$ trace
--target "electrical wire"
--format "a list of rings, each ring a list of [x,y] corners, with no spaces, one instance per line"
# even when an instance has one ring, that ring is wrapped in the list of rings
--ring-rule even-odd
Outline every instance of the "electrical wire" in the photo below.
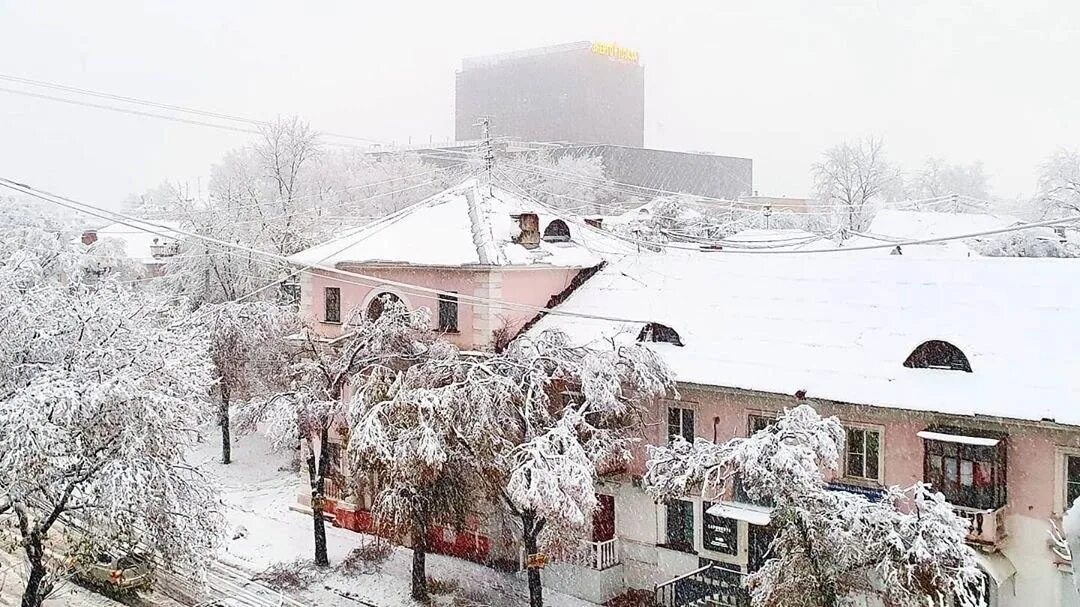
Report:
[[[271,122],[217,112],[208,111],[190,107],[163,103],[66,85],[8,75],[0,74],[0,79],[21,84],[70,92],[95,97],[108,99],[198,115],[254,125],[263,127],[272,126]],[[383,144],[388,142],[344,134],[325,131],[319,131],[321,135],[336,137],[372,143]],[[7,92],[16,92],[9,89],[3,89]]]
[[[327,277],[333,280],[370,287],[383,285],[400,289],[404,292],[423,297],[443,295],[455,298],[470,305],[588,319],[635,324],[643,324],[650,321],[591,314],[568,312],[543,306],[538,306],[494,298],[475,296],[377,277],[338,268],[321,263],[311,265],[311,269],[324,271],[339,275]],[[194,233],[158,225],[117,212],[38,189],[10,179],[0,177],[0,186],[73,210],[89,215],[107,219],[123,224],[127,221],[136,221],[161,229],[175,232],[188,237],[290,263],[294,263],[286,256]]]
[[[924,239],[909,239],[883,245],[867,245],[829,249],[794,250],[788,249],[762,250],[738,250],[722,249],[708,250],[711,253],[756,254],[808,254],[849,252],[882,249],[891,249],[900,246],[931,244],[1006,233],[1041,227],[1046,227],[1080,221],[1080,215],[1057,219],[977,232]],[[581,225],[587,229],[599,231],[616,238],[651,248],[664,248],[697,251],[703,251],[700,247],[678,246],[674,243],[659,243],[637,239],[594,227],[586,224]],[[530,196],[531,202],[557,215],[558,211]]]

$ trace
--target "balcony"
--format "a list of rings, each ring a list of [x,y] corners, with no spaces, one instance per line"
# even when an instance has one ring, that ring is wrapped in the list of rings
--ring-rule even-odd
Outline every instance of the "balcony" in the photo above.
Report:
[[[953,506],[955,513],[969,522],[969,531],[966,539],[970,543],[991,551],[997,551],[1007,537],[1005,521],[1005,508],[987,509],[976,509],[957,506]]]
[[[601,571],[621,563],[618,539],[617,537],[604,541],[583,541],[580,548],[565,556],[562,560],[581,567]]]

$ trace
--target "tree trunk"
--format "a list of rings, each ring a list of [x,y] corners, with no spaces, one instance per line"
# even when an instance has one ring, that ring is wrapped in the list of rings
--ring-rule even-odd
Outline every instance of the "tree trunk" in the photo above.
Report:
[[[426,535],[427,525],[420,521],[415,521],[413,526],[412,535],[413,550],[411,584],[411,597],[418,601],[426,601],[428,597],[426,578],[426,562],[427,540]]]
[[[219,424],[221,428],[222,446],[222,455],[221,460],[223,464],[231,464],[231,458],[230,419],[230,392],[224,381],[220,384],[221,400],[219,406]]]
[[[39,539],[30,539],[25,547],[25,551],[30,565],[28,578],[21,602],[21,607],[40,607],[46,597],[51,591],[52,584],[46,581],[47,571],[43,563],[43,548]]]
[[[524,511],[521,516],[523,527],[523,541],[527,559],[538,552],[537,538],[544,523],[537,521],[535,513],[531,511]],[[543,607],[541,574],[539,566],[528,566],[527,575],[530,600],[530,607]]]
[[[329,562],[327,554],[325,522],[323,517],[325,496],[325,476],[328,463],[328,451],[326,447],[328,439],[328,429],[324,426],[320,432],[319,456],[316,461],[315,446],[308,441],[309,447],[307,465],[311,487],[311,503],[315,549],[315,564],[319,566],[327,566]]]

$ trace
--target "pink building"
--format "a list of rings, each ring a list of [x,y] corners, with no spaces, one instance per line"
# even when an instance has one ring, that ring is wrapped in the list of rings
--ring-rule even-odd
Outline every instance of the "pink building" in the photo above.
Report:
[[[398,298],[410,308],[427,307],[432,313],[432,326],[463,349],[490,349],[498,336],[512,337],[544,307],[570,290],[603,261],[602,253],[625,252],[627,246],[582,223],[561,219],[498,187],[483,186],[472,178],[401,213],[357,229],[350,230],[335,239],[291,256],[290,261],[299,266],[313,266],[317,270],[301,275],[301,308],[308,324],[328,339],[340,334],[342,323],[351,312],[366,312],[381,295]],[[350,272],[352,276],[335,273],[335,269]]]
[[[647,439],[658,444],[674,434],[722,441],[758,430],[785,408],[807,401],[826,414],[837,416],[847,429],[846,453],[835,488],[873,495],[879,487],[929,481],[973,524],[969,540],[977,549],[995,605],[1077,605],[1069,566],[1051,549],[1048,531],[1070,501],[1080,495],[1080,378],[1073,344],[1080,331],[1080,266],[1064,259],[925,259],[835,254],[801,255],[735,255],[716,253],[642,255],[609,265],[569,296],[559,309],[641,320],[636,324],[547,316],[532,330],[559,327],[583,342],[602,337],[653,342],[680,379],[680,398],[660,405]],[[761,562],[768,544],[769,508],[751,503],[737,490],[727,495],[690,495],[669,504],[656,504],[636,486],[642,467],[603,489],[614,504],[616,557],[601,571],[565,570],[565,584],[596,601],[626,588],[656,589],[665,604],[677,605],[675,587],[694,583],[676,579],[711,563],[729,572],[733,587]]]
[[[290,261],[298,266],[315,268],[302,274],[300,308],[307,324],[328,341],[340,335],[344,322],[354,313],[369,314],[377,310],[385,296],[400,300],[410,309],[427,308],[431,313],[432,327],[463,350],[491,350],[501,341],[508,341],[538,316],[539,309],[556,304],[604,263],[603,254],[624,253],[632,249],[582,221],[564,220],[502,189],[470,179],[403,211],[358,229],[348,230],[337,238],[291,256]],[[495,559],[493,540],[476,520],[469,532],[457,533],[449,529],[433,529],[430,543],[436,550],[486,562]],[[331,486],[327,493],[335,524],[371,532],[370,496],[355,496],[349,501],[338,486]],[[311,496],[307,490],[300,492],[300,501],[307,504]]]
[[[382,294],[432,311],[432,325],[464,349],[488,349],[522,331],[558,327],[583,343],[598,338],[650,342],[672,367],[680,382],[680,398],[659,405],[646,440],[659,444],[673,434],[722,441],[754,431],[784,409],[804,400],[839,418],[848,430],[845,457],[835,488],[871,495],[884,485],[930,481],[972,522],[971,544],[976,547],[995,605],[1078,605],[1068,564],[1050,548],[1048,530],[1069,502],[1080,494],[1080,376],[1073,350],[1080,327],[1080,267],[1069,260],[980,258],[930,259],[924,257],[845,254],[740,255],[720,252],[644,253],[588,225],[553,217],[508,192],[469,180],[404,212],[295,255],[294,264],[318,268],[303,275],[300,300],[310,326],[329,340],[337,336],[348,313],[374,311]],[[543,570],[547,585],[599,603],[631,588],[658,592],[672,605],[677,579],[711,563],[730,573],[735,601],[741,577],[760,563],[769,538],[769,508],[748,502],[738,491],[722,496],[692,495],[668,504],[656,504],[637,486],[644,464],[643,450],[633,470],[603,483],[592,536],[578,558],[551,564]],[[490,562],[493,543],[478,522],[472,532],[433,531],[432,544],[447,552]],[[370,530],[367,496],[335,505],[338,525]],[[622,323],[548,315],[536,321],[536,308],[553,305],[569,311],[637,320]]]

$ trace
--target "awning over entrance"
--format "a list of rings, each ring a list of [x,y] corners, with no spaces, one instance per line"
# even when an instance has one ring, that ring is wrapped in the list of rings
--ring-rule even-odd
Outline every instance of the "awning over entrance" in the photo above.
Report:
[[[1008,580],[1014,576],[1016,572],[1016,568],[1009,558],[1000,553],[993,553],[977,552],[976,557],[980,567],[995,581],[998,587],[1004,585]]]
[[[771,508],[741,503],[723,502],[712,505],[707,511],[709,515],[744,521],[755,525],[764,526],[769,524],[771,520]]]

